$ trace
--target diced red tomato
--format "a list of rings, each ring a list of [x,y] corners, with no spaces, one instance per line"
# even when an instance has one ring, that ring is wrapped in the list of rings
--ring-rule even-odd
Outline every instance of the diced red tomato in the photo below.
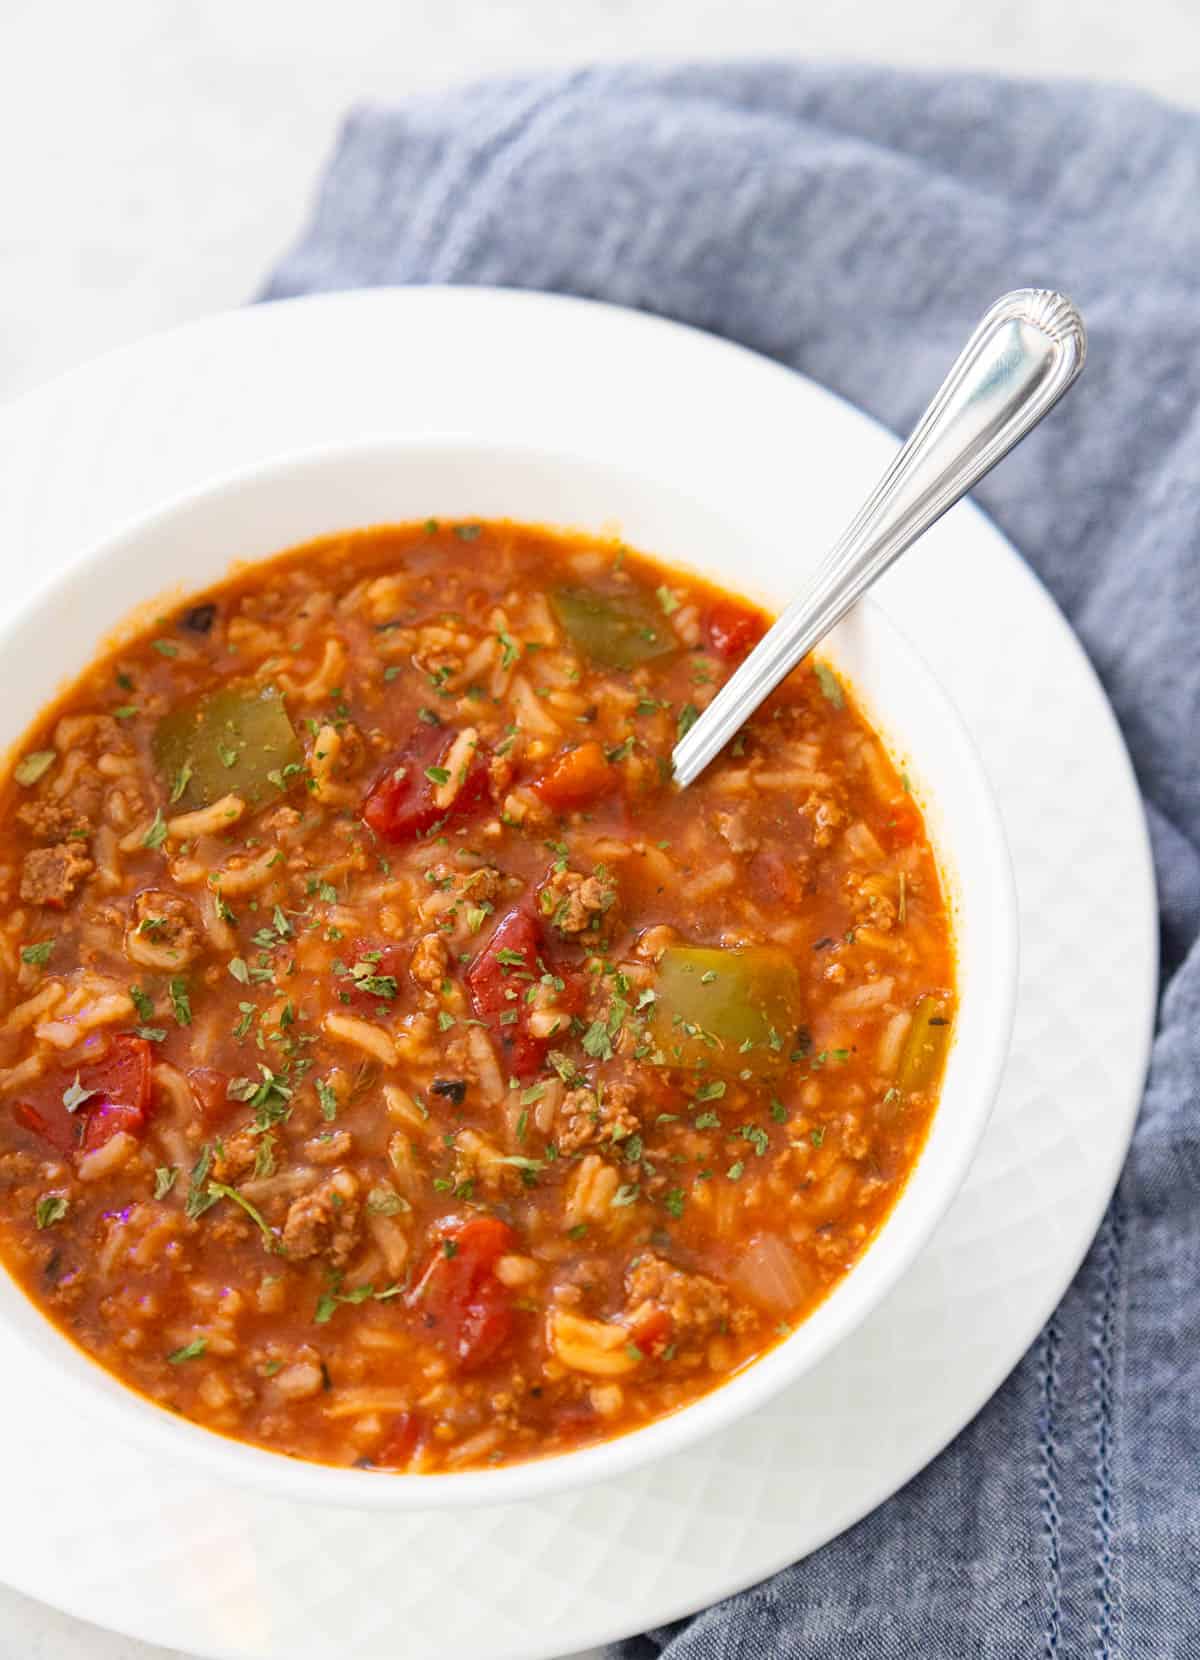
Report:
[[[486,1022],[494,1039],[500,1044],[509,1073],[521,1079],[539,1070],[548,1046],[546,1041],[536,1038],[528,1031],[526,993],[542,972],[537,961],[543,944],[540,923],[526,910],[514,909],[501,920],[490,940],[468,969],[467,980],[477,1018]],[[502,1020],[502,1016],[515,1014],[516,1019]]]
[[[487,799],[488,759],[481,746],[476,748],[468,764],[466,776],[448,809],[439,807],[434,799],[438,784],[428,776],[428,770],[443,764],[458,734],[445,728],[421,726],[405,749],[390,760],[371,786],[363,802],[361,817],[372,830],[393,844],[417,839],[446,818],[462,818]]]
[[[620,773],[608,761],[601,745],[594,740],[589,740],[559,757],[548,770],[532,783],[531,788],[547,805],[558,812],[582,806],[600,798],[620,785]]]
[[[667,1311],[660,1307],[653,1307],[630,1326],[630,1340],[643,1354],[657,1359],[669,1344],[672,1332],[672,1320]]]
[[[906,800],[893,802],[882,824],[882,839],[888,850],[893,852],[910,845],[920,836],[922,828],[921,816],[915,806]]]
[[[384,1438],[370,1461],[377,1467],[392,1469],[401,1469],[407,1466],[416,1450],[424,1430],[424,1422],[420,1414],[405,1411],[398,1414],[394,1417]]]
[[[725,660],[741,659],[764,636],[768,622],[758,610],[722,600],[713,605],[705,619],[707,632],[712,650]]]
[[[513,1228],[496,1217],[474,1216],[465,1219],[450,1217],[437,1224],[432,1252],[406,1301],[430,1322],[430,1328],[462,1373],[478,1370],[494,1358],[510,1337],[515,1319],[511,1293],[494,1274],[497,1260],[517,1244]]]
[[[17,1103],[12,1110],[15,1120],[65,1154],[96,1150],[120,1131],[139,1137],[144,1133],[151,1104],[151,1046],[148,1040],[124,1033],[113,1038],[103,1056],[80,1066],[77,1074],[59,1071],[42,1079],[31,1099]],[[74,1111],[69,1110],[63,1098],[77,1078],[81,1090],[92,1092]]]
[[[540,921],[531,912],[517,907],[504,916],[466,974],[476,1017],[485,1022],[502,1051],[502,1063],[511,1077],[528,1078],[542,1067],[554,1037],[536,1037],[529,1029],[530,1006],[525,996],[545,971],[553,972],[562,982],[562,990],[555,993],[555,1005],[569,1015],[581,1011],[587,990],[577,968],[550,964]]]
[[[239,1108],[239,1103],[228,1096],[229,1075],[217,1069],[208,1067],[196,1067],[188,1070],[187,1077],[196,1101],[200,1118],[206,1126],[216,1125],[223,1121]]]
[[[360,939],[355,945],[350,964],[352,972],[336,981],[338,992],[346,992],[354,1006],[373,1013],[382,1006],[388,1006],[396,1002],[404,982],[403,976],[408,953],[394,945],[377,945]],[[395,981],[395,991],[390,995],[389,981]],[[361,970],[357,976],[353,971],[357,966]],[[382,991],[377,982],[383,982]]]

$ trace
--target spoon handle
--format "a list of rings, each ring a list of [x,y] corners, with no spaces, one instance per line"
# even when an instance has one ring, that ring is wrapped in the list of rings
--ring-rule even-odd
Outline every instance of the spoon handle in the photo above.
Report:
[[[1040,421],[1075,380],[1086,359],[1086,335],[1080,314],[1065,296],[1048,290],[1024,289],[1006,294],[987,311],[913,432],[854,519],[815,572],[805,592],[793,601],[673,751],[674,774],[681,787],[692,783],[779,682],[825,636],[863,594],[915,540],[965,494]]]

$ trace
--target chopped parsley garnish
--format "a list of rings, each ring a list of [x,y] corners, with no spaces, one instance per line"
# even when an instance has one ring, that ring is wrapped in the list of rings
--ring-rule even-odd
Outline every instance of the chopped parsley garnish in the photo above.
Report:
[[[185,792],[193,774],[190,764],[184,762],[178,770],[171,790],[169,800],[171,804],[177,803]]]
[[[675,593],[666,585],[658,586],[656,591],[659,602],[664,614],[669,616],[679,609],[681,602]]]
[[[366,1203],[367,1210],[374,1214],[386,1216],[394,1215],[410,1208],[407,1201],[398,1194],[387,1183],[379,1183],[368,1192]]]
[[[664,1197],[664,1204],[669,1213],[676,1219],[682,1218],[685,1206],[685,1194],[681,1188],[676,1187],[669,1190]]]
[[[189,1343],[168,1355],[167,1359],[170,1364],[175,1365],[203,1356],[207,1347],[207,1339],[202,1336],[194,1339]]]
[[[825,664],[818,662],[814,664],[814,672],[817,678],[822,692],[827,701],[836,709],[842,708],[845,701],[843,690],[835,674]]]
[[[157,850],[163,846],[167,837],[167,829],[161,808],[159,808],[151,825],[144,834],[142,838],[142,845],[147,848]]]
[[[160,1200],[166,1197],[175,1185],[179,1173],[177,1167],[171,1166],[161,1166],[156,1168],[155,1177],[154,1199]]]
[[[726,1083],[721,1080],[708,1080],[700,1084],[696,1091],[695,1098],[696,1102],[705,1102],[723,1097],[726,1091]]]
[[[325,1079],[316,1079],[315,1085],[323,1118],[330,1123],[336,1119],[338,1107],[338,1098],[332,1086]]]
[[[35,1221],[38,1231],[43,1230],[56,1224],[64,1218],[69,1208],[69,1201],[65,1196],[54,1194],[40,1196],[35,1205]]]
[[[154,1015],[154,1001],[140,986],[130,985],[128,989],[130,998],[133,1002],[139,1018],[143,1021],[150,1021]]]
[[[695,705],[689,702],[680,709],[677,719],[677,738],[682,739],[695,723],[699,716],[699,712]]]
[[[596,1020],[589,1026],[582,1039],[582,1046],[585,1052],[593,1058],[607,1061],[612,1058],[612,1045],[607,1026],[604,1021]]]
[[[185,1203],[185,1213],[191,1219],[197,1219],[216,1202],[216,1198],[208,1193],[206,1184],[212,1160],[211,1146],[205,1142],[190,1173],[188,1194]]]
[[[236,1203],[255,1224],[264,1236],[268,1249],[273,1251],[277,1248],[278,1242],[274,1233],[257,1208],[234,1188],[224,1183],[215,1180],[208,1183],[208,1193],[214,1200],[224,1198]]]
[[[20,954],[22,962],[31,966],[43,967],[47,964],[54,950],[54,940],[45,940],[22,948]]]
[[[174,977],[169,981],[168,990],[176,1022],[181,1026],[186,1027],[192,1024],[192,1016],[187,981],[180,977]]]
[[[57,758],[56,751],[50,749],[33,752],[23,758],[14,769],[14,777],[17,783],[25,787],[29,787],[36,783],[49,769]]]
[[[744,1172],[744,1163],[739,1160],[732,1164],[728,1169],[726,1173],[728,1178],[732,1181],[736,1181],[740,1180]]]

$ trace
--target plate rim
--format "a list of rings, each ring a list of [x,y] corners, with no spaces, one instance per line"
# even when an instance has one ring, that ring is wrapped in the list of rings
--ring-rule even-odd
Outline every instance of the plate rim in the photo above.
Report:
[[[1140,906],[1150,973],[1142,1022],[1142,1045],[1133,1072],[1138,1078],[1094,1190],[1085,1225],[1080,1225],[1068,1272],[1056,1269],[1052,1285],[1030,1301],[1022,1341],[1015,1353],[1001,1355],[978,1388],[971,1409],[946,1426],[934,1445],[925,1448],[900,1481],[885,1474],[850,1515],[835,1516],[826,1532],[807,1535],[804,1556],[859,1521],[923,1468],[969,1423],[1017,1364],[1074,1277],[1093,1240],[1124,1162],[1141,1099],[1155,1022],[1158,947],[1154,876],[1144,811],[1128,751],[1095,670],[1048,591],[1002,533],[972,502],[955,511],[972,519],[975,531],[990,539],[998,557],[1004,557],[1026,577],[1029,594],[1052,611],[1062,637],[1085,667],[1116,763],[1140,811],[1139,866]],[[71,393],[88,375],[112,373],[120,363],[162,350],[167,342],[228,325],[252,326],[252,318],[284,309],[315,311],[372,303],[454,298],[453,304],[474,304],[478,299],[536,309],[553,308],[600,312],[644,330],[663,330],[691,338],[694,345],[724,351],[801,388],[806,396],[838,404],[857,422],[866,448],[868,430],[890,437],[880,423],[823,386],[752,349],[685,324],[586,298],[504,289],[433,287],[357,290],[302,296],[261,307],[220,313],[117,348],[26,393],[0,410],[0,446],[4,443],[6,423],[38,403]],[[755,1584],[799,1558],[786,1547],[779,1558],[760,1557],[744,1575],[722,1581],[721,1597]],[[636,1629],[674,1619],[705,1605],[688,1594],[638,1612]],[[609,1641],[629,1631],[627,1614],[582,1635],[585,1642]],[[149,1626],[128,1623],[108,1628],[160,1642],[163,1637]],[[60,1597],[53,1604],[94,1623],[105,1623],[69,1597]],[[234,1660],[250,1651],[242,1647],[207,1646],[204,1653]],[[494,1650],[495,1656],[556,1652],[536,1645]],[[889,612],[889,620],[920,653],[903,622]],[[105,534],[116,534],[125,524],[112,523]],[[280,452],[264,452],[260,459],[267,462]],[[37,1590],[25,1593],[45,1601]]]

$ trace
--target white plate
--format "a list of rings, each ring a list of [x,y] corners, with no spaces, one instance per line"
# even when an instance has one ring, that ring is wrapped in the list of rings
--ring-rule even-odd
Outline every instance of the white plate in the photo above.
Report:
[[[957,508],[885,582],[879,598],[948,687],[978,742],[1003,811],[1020,893],[1023,963],[1013,1053],[994,1117],[962,1196],[889,1301],[824,1364],[754,1417],[668,1462],[570,1497],[471,1513],[384,1516],[296,1507],[220,1486],[67,1422],[37,1365],[14,1354],[0,1373],[0,1431],[6,1501],[0,1511],[0,1577],[31,1595],[127,1634],[229,1660],[321,1660],[338,1651],[363,1660],[535,1660],[635,1631],[710,1603],[818,1547],[900,1487],[965,1424],[1014,1365],[1069,1282],[1098,1224],[1128,1143],[1148,1056],[1156,973],[1156,911],[1147,836],[1128,758],[1100,687],[1065,622],[1002,537],[972,508]],[[235,468],[315,444],[389,433],[489,433],[650,470],[753,527],[795,523],[798,570],[822,551],[892,453],[893,439],[815,385],[747,352],[675,325],[583,302],[479,290],[412,289],[320,298],[217,317],[98,361],[0,413],[0,550],[7,595],[16,597],[77,550],[168,496]],[[1107,928],[1104,959],[1089,946],[1099,908]]]

